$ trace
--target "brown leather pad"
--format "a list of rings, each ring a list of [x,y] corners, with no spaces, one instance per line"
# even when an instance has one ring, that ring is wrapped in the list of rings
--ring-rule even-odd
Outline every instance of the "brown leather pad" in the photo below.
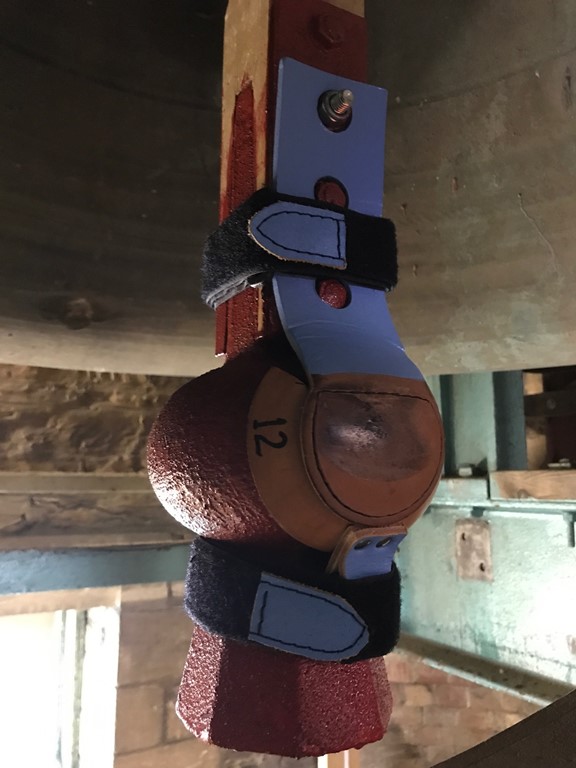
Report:
[[[316,490],[328,506],[347,521],[372,526],[399,523],[410,524],[424,509],[434,492],[442,471],[444,456],[443,430],[438,408],[425,381],[388,376],[356,374],[338,374],[327,376],[314,376],[312,389],[307,400],[302,427],[302,434],[305,464]]]
[[[375,375],[340,375],[314,378],[312,391],[298,378],[278,368],[272,368],[263,379],[250,406],[247,448],[250,467],[262,501],[275,521],[292,537],[308,546],[327,551],[332,550],[350,525],[385,526],[400,524],[409,526],[422,514],[434,492],[442,471],[444,456],[443,430],[437,406],[425,382]]]

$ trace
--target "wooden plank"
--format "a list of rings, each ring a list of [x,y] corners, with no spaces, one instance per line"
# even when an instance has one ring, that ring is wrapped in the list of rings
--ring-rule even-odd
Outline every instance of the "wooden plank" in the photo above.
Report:
[[[267,180],[268,144],[269,139],[268,122],[273,117],[268,110],[274,107],[269,103],[268,83],[268,51],[269,37],[267,33],[270,13],[270,0],[253,0],[244,4],[229,3],[226,20],[226,40],[223,67],[222,116],[222,146],[220,179],[222,215],[227,215],[232,204],[239,204],[236,191],[229,188],[235,182],[229,168],[235,161],[231,158],[233,147],[233,124],[238,97],[249,83],[253,95],[254,109],[254,190],[264,186]],[[362,16],[364,15],[364,0],[335,0],[327,3]],[[250,45],[245,44],[246,39],[250,39]]]
[[[99,473],[77,472],[16,472],[0,471],[0,494],[55,494],[128,493],[143,493],[148,494],[152,492],[148,476],[132,473]]]
[[[54,612],[60,610],[86,610],[93,607],[106,606],[111,607],[120,605],[121,597],[123,591],[121,587],[112,587],[108,588],[94,588],[25,593],[5,595],[0,595],[0,616],[6,616],[33,613]]]
[[[235,198],[235,191],[230,189],[233,179],[230,174],[234,118],[237,99],[241,92],[250,84],[254,102],[255,134],[258,138],[253,149],[255,173],[254,177],[255,189],[264,185],[266,180],[267,150],[266,120],[268,76],[268,28],[270,12],[270,0],[252,0],[248,4],[229,3],[226,20],[226,43],[224,51],[222,101],[222,145],[220,181],[223,215],[229,213],[229,194]],[[251,40],[250,45],[246,45],[247,34]]]
[[[232,210],[257,189],[265,185],[267,173],[269,125],[272,118],[269,102],[268,64],[270,0],[258,0],[250,3],[230,3],[226,15],[226,38],[223,67],[221,170],[220,187],[220,219],[225,218]],[[241,295],[234,297],[216,310],[216,354],[235,355],[251,344],[264,329],[263,295],[260,288],[245,289]],[[245,44],[246,38],[251,40],[250,46]]]
[[[130,545],[172,544],[191,540],[193,534],[166,513],[152,492],[144,493],[105,493],[4,494],[0,498],[0,550],[42,549],[47,550],[74,548],[124,547]]]
[[[318,758],[318,768],[360,768],[361,763],[360,756],[360,750],[352,749],[344,752],[326,755]]]
[[[269,0],[259,0],[253,3],[229,4],[226,19],[226,36],[224,56],[220,217],[224,217],[252,193],[271,181],[271,146],[275,113],[276,79],[279,60],[286,55],[309,62],[312,58],[327,70],[361,80],[366,78],[366,62],[358,57],[339,55],[341,40],[335,44],[327,40],[331,35],[340,36],[339,28],[330,29],[331,20],[322,42],[324,57],[318,59],[318,40],[323,36],[309,24],[297,25],[299,17],[306,18],[306,4],[292,6],[290,19],[291,35],[274,33],[279,25],[269,23],[272,6]],[[235,355],[247,348],[259,337],[274,335],[280,329],[272,293],[269,289],[247,289],[217,309],[216,354]],[[342,0],[336,3],[326,3],[362,16],[365,4],[357,0]],[[306,19],[315,23],[320,19]]]
[[[504,500],[519,499],[533,499],[545,501],[569,501],[576,500],[576,471],[568,470],[537,470],[533,471],[491,472],[489,477],[491,498]]]

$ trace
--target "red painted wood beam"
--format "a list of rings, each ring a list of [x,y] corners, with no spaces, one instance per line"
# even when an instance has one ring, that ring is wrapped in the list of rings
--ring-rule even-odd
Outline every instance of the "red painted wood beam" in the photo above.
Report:
[[[336,7],[331,3],[318,0],[273,0],[269,5],[269,16],[267,60],[267,82],[258,103],[255,102],[253,83],[248,76],[235,100],[230,139],[225,135],[228,146],[223,148],[223,161],[225,165],[221,194],[220,214],[222,219],[261,186],[271,182],[271,172],[278,65],[281,58],[288,57],[338,75],[365,82],[367,78],[367,32],[364,18]],[[258,338],[275,333],[280,329],[271,294],[262,296],[259,288],[249,289],[224,304],[217,312],[216,354],[236,355]],[[257,146],[265,148],[265,169],[264,178],[257,171]],[[245,40],[245,45],[251,45],[253,41]]]

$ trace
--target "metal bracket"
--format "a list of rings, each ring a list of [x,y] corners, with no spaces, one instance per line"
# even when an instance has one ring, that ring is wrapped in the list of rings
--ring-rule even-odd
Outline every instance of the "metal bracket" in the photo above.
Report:
[[[488,521],[480,519],[461,519],[456,521],[455,532],[456,558],[458,575],[462,580],[493,581],[493,573],[490,525]]]

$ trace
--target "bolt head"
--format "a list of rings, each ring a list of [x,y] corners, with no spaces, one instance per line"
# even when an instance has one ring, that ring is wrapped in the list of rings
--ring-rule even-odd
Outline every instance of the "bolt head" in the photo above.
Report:
[[[313,29],[317,38],[324,48],[331,49],[341,46],[344,41],[344,30],[341,22],[338,18],[327,13],[316,16],[313,20]]]

